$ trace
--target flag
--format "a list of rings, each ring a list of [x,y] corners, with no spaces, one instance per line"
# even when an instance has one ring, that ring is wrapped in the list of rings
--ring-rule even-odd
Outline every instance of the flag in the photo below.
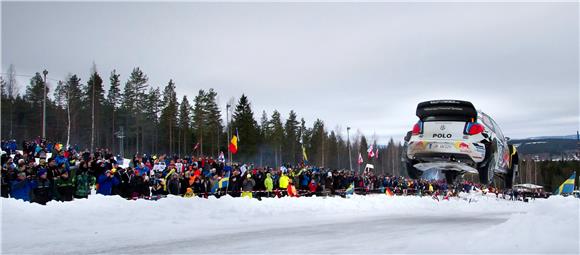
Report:
[[[295,187],[292,183],[289,183],[287,188],[287,192],[289,197],[298,197],[298,193]]]
[[[232,154],[236,154],[238,150],[238,139],[237,135],[234,135],[231,140],[229,146],[229,150]]]
[[[375,154],[374,153],[373,145],[371,144],[367,151],[369,160],[370,158],[374,158]]]
[[[359,154],[358,161],[357,161],[360,166],[363,162],[362,154],[359,152]]]
[[[555,195],[569,194],[573,192],[575,184],[575,182],[576,172],[572,172],[574,173],[565,181],[560,185],[558,189],[557,189],[552,193]]]
[[[218,182],[215,183],[211,190],[211,193],[215,193],[216,192],[220,189],[225,188],[229,185],[229,181],[230,173],[232,172],[227,172],[225,176],[221,178]]]
[[[303,157],[303,161],[306,162],[308,161],[308,156],[307,158],[306,150],[303,144],[302,145],[302,151]]]
[[[386,188],[385,194],[390,197],[394,196],[394,193],[389,189],[391,188]]]
[[[196,151],[198,148],[200,144],[198,143],[196,143],[195,147],[194,145],[193,151]]]
[[[375,152],[375,157],[377,160],[379,156],[379,152],[378,147]]]
[[[345,193],[347,194],[345,195],[353,195],[354,193],[355,188],[354,186],[354,182],[352,182],[348,188],[347,188]]]
[[[218,161],[223,163],[224,161],[225,163],[225,157],[223,151],[221,151],[218,157]]]

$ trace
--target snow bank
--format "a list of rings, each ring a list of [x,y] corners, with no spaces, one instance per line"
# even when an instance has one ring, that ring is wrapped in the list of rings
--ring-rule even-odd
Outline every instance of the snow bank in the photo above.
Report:
[[[269,199],[258,200],[226,197],[209,199],[170,197],[156,201],[139,200],[128,201],[118,197],[107,197],[95,195],[87,199],[64,203],[52,201],[45,206],[9,199],[2,199],[2,253],[79,253],[120,253],[129,246],[134,248],[154,244],[163,244],[235,233],[262,232],[266,231],[279,232],[287,228],[301,228],[307,226],[329,226],[361,221],[370,222],[380,219],[395,219],[390,224],[396,224],[398,218],[407,225],[427,217],[441,223],[437,228],[445,227],[461,229],[453,219],[462,218],[466,223],[475,222],[479,219],[487,219],[496,224],[477,223],[486,227],[479,229],[470,229],[464,240],[449,240],[434,234],[429,238],[424,238],[421,225],[417,225],[416,232],[402,233],[414,237],[426,246],[397,246],[392,252],[411,252],[432,251],[429,247],[439,247],[439,251],[504,253],[509,252],[555,252],[578,253],[578,214],[580,203],[578,199],[554,197],[547,200],[537,200],[527,203],[508,201],[474,195],[438,202],[428,197],[388,197],[384,195],[327,198],[316,197]],[[441,243],[452,243],[455,245],[441,247]],[[171,252],[170,246],[162,251]]]

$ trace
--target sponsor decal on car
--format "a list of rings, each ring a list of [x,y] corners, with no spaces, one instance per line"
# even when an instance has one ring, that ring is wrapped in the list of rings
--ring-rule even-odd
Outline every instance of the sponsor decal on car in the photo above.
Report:
[[[464,142],[457,142],[456,141],[455,146],[460,152],[469,152],[470,150],[469,144],[468,144]]]

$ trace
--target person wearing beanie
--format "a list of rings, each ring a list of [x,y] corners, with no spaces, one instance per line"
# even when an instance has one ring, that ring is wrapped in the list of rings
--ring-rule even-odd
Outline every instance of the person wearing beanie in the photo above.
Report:
[[[245,180],[243,181],[242,188],[242,197],[246,197],[251,198],[253,197],[252,194],[253,189],[256,183],[255,182],[253,178],[252,180],[252,175],[248,173]]]
[[[110,170],[106,170],[104,174],[100,175],[98,179],[98,186],[99,184],[97,191],[98,194],[106,195],[107,196],[112,195],[112,192],[113,186],[118,186],[119,182],[118,178],[112,174]]]
[[[35,186],[33,190],[33,197],[32,202],[38,203],[44,205],[48,202],[52,200],[52,189],[50,180],[47,177],[47,169],[45,168],[40,168],[37,174],[38,178],[38,179]]]
[[[22,171],[17,174],[17,179],[12,181],[11,184],[10,195],[11,197],[16,199],[20,199],[24,201],[30,201],[30,198],[31,192],[35,185],[34,181],[33,181],[28,178],[27,177],[25,172]]]
[[[96,179],[94,176],[89,174],[88,169],[84,166],[80,169],[80,170],[78,174],[73,178],[73,182],[75,189],[74,198],[80,199],[87,198],[91,191],[91,186],[95,185]]]
[[[60,176],[55,182],[55,183],[59,197],[58,197],[60,201],[71,201],[73,200],[74,190],[73,177],[74,179],[74,171],[68,171],[64,169],[63,170]]]

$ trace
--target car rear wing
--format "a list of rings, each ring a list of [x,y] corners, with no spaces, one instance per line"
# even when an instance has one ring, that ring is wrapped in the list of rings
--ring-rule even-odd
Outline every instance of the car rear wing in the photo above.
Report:
[[[471,102],[466,101],[454,100],[433,100],[419,103],[417,107],[416,114],[421,120],[423,120],[428,117],[436,117],[440,116],[453,117],[459,117],[469,119],[477,119],[477,111]]]

